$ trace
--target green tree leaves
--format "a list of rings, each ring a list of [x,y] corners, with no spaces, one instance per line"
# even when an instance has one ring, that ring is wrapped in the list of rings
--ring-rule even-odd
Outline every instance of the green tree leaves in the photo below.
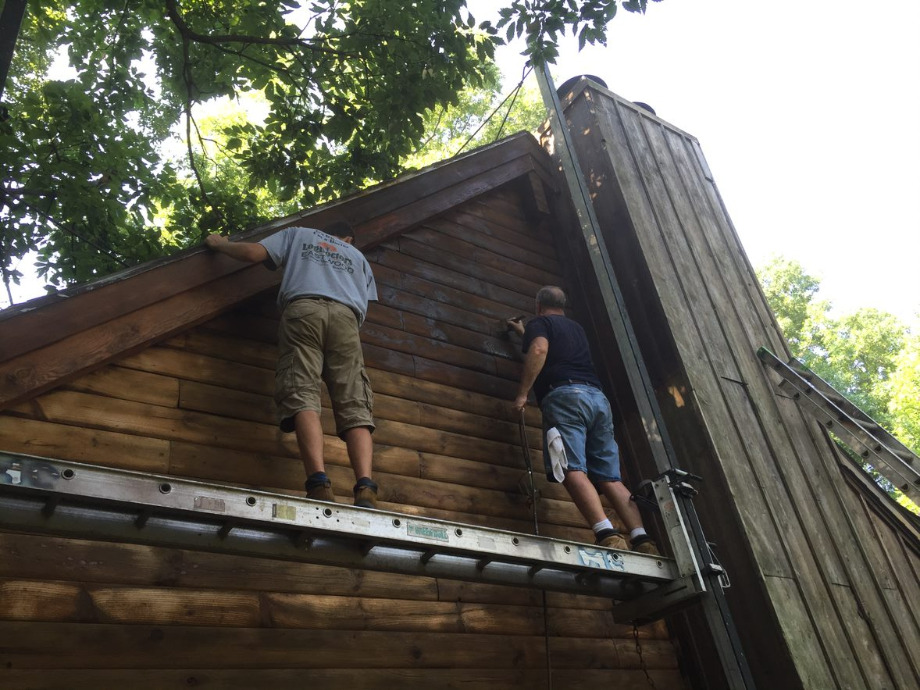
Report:
[[[618,6],[616,0],[519,0],[513,0],[509,6],[500,10],[499,29],[504,29],[503,34],[506,40],[524,37],[526,45],[525,53],[535,66],[554,62],[558,55],[558,41],[567,31],[578,38],[580,50],[586,43],[606,45],[606,27],[616,14]],[[621,5],[627,12],[645,13],[648,0],[626,0]]]
[[[239,3],[226,0],[130,0],[122,4],[98,0],[56,1],[27,14],[5,97],[11,118],[0,124],[0,168],[2,175],[3,266],[32,251],[40,252],[39,273],[57,284],[79,282],[196,242],[208,231],[238,231],[284,209],[302,208],[398,174],[401,161],[424,138],[425,113],[453,102],[466,84],[481,84],[496,44],[490,26],[479,28],[460,0],[414,0],[411,12],[385,0],[317,0],[304,10],[286,0]],[[235,99],[254,91],[261,93],[267,106],[262,118],[248,122],[230,121],[203,134],[198,115],[201,105],[219,98]],[[76,74],[73,79],[59,79],[47,72],[62,50]],[[178,157],[168,144],[170,136],[185,139],[185,154]]]
[[[49,0],[29,5],[3,97],[10,116],[0,123],[0,263],[6,283],[20,276],[9,268],[27,253],[39,253],[39,274],[57,285],[81,282],[199,242],[208,231],[233,232],[396,176],[406,164],[419,165],[420,146],[449,156],[464,122],[475,128],[484,118],[479,106],[494,109],[497,81],[492,63],[499,30],[469,14],[464,0],[417,0],[401,4],[386,0],[123,0]],[[605,41],[607,24],[618,9],[615,0],[512,0],[499,19],[508,36],[524,36],[532,62],[553,61],[556,41],[568,31],[583,44]],[[202,124],[202,108],[216,101],[238,102],[257,93],[264,105],[258,116]],[[535,113],[522,114],[528,98],[519,94],[505,131],[531,126]],[[474,104],[471,90],[486,87],[491,93]],[[622,4],[628,11],[645,11],[644,0]],[[69,62],[69,71],[62,76],[51,66]],[[447,139],[436,123],[452,121]]]

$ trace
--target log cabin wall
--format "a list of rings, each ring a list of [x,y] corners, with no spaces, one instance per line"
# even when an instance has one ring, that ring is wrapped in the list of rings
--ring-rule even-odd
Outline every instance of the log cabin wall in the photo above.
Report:
[[[705,529],[732,578],[728,595],[758,688],[809,687],[916,688],[920,682],[920,643],[917,526],[879,498],[880,490],[869,482],[856,480],[820,425],[803,416],[793,400],[775,394],[775,381],[754,354],[761,345],[788,356],[786,346],[728,216],[696,139],[597,85],[581,83],[566,100],[566,114],[611,259],[681,466],[706,478],[696,502]],[[643,428],[627,406],[624,413],[627,437],[640,438]],[[578,289],[591,295],[590,277]],[[603,348],[605,329],[600,323],[598,338]]]
[[[609,601],[568,595],[547,594],[519,589],[145,546],[0,532],[0,685],[5,688],[201,687],[428,688],[547,687],[548,662],[556,688],[645,687],[644,664],[658,689],[685,687],[665,625],[644,626],[640,660],[630,628],[613,624]],[[525,475],[515,415],[509,410],[521,364],[499,321],[511,315],[532,313],[534,292],[544,283],[564,283],[550,231],[552,217],[536,223],[526,213],[533,204],[527,179],[488,190],[367,249],[381,293],[361,333],[376,402],[375,469],[383,509],[526,532],[534,530],[530,508],[519,487]],[[277,319],[273,289],[261,291],[212,318],[39,393],[28,394],[0,414],[0,449],[302,495],[304,476],[293,437],[276,430],[271,401]],[[591,536],[561,486],[547,484],[538,470],[540,534],[590,541]],[[349,502],[353,480],[342,443],[334,436],[331,416],[323,415],[327,468],[340,501]],[[539,411],[531,409],[527,417],[529,446],[540,467]],[[3,323],[8,334],[17,326],[14,318]]]

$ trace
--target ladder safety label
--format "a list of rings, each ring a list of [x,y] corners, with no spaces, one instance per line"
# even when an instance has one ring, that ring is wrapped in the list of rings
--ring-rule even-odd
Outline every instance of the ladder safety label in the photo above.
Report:
[[[407,534],[411,536],[437,540],[440,541],[449,542],[448,529],[409,522],[407,524]]]
[[[194,497],[194,508],[197,510],[201,510],[211,512],[225,512],[226,508],[224,500],[221,499],[198,495]]]
[[[296,509],[293,505],[288,505],[273,503],[272,506],[272,515],[274,518],[291,521],[296,521]]]
[[[616,570],[625,571],[625,562],[614,554],[599,550],[578,548],[578,552],[581,563],[586,566],[608,570]]]

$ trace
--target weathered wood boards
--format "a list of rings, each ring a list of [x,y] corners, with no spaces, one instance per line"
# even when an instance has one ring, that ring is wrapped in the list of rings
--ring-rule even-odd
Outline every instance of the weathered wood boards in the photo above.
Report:
[[[761,344],[782,352],[784,345],[694,139],[607,91],[591,88],[577,91],[568,110],[585,174],[593,183],[595,209],[681,464],[707,480],[697,501],[707,534],[718,543],[718,553],[733,578],[729,593],[753,671],[764,687],[916,687],[920,682],[920,649],[916,617],[905,613],[916,608],[917,573],[905,567],[910,557],[897,530],[864,511],[857,494],[847,487],[825,433],[803,418],[793,401],[775,396],[772,377],[758,363],[755,353]]]
[[[646,682],[630,629],[613,623],[609,602],[583,597],[548,595],[545,617],[540,593],[432,579],[83,540],[0,533],[0,640],[0,684],[4,687],[99,687],[129,681],[140,688],[186,685],[358,688],[429,687],[547,687],[547,635],[555,687],[594,687],[598,682],[639,688]],[[541,284],[563,282],[551,234],[527,220],[518,186],[473,197],[467,190],[445,187],[456,207],[401,234],[393,234],[399,207],[372,229],[378,245],[368,251],[382,295],[361,332],[376,400],[375,472],[383,508],[526,532],[534,529],[530,506],[521,488],[526,477],[516,415],[510,408],[520,366],[516,346],[504,333],[503,318],[532,311],[534,293]],[[0,445],[6,449],[300,494],[304,478],[294,439],[278,431],[271,402],[277,314],[270,291],[248,293],[236,307],[128,351],[101,368],[75,377],[71,368],[50,391],[28,393],[0,414]],[[541,534],[584,540],[591,536],[562,488],[543,479],[538,411],[528,410],[526,434],[541,496],[536,508]],[[642,659],[659,688],[684,687],[666,628],[661,624],[641,630]],[[323,416],[328,471],[339,500],[349,501],[353,477],[328,411]],[[233,280],[246,284],[250,273],[233,273]],[[42,358],[38,350],[20,356]]]

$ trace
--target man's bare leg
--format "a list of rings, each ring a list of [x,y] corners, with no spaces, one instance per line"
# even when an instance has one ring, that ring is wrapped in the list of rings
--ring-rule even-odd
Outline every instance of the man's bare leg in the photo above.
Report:
[[[600,499],[595,488],[584,472],[575,470],[566,472],[563,484],[590,527],[606,519]]]
[[[612,506],[628,532],[643,526],[639,510],[635,502],[631,500],[631,493],[622,482],[599,482],[599,488]]]
[[[306,410],[297,413],[294,418],[295,431],[301,458],[308,478],[316,472],[324,472],[323,444],[324,444],[322,427],[319,413],[312,411]]]
[[[347,448],[348,456],[354,472],[356,480],[366,477],[371,478],[373,449],[372,437],[368,427],[354,427],[342,433]]]

